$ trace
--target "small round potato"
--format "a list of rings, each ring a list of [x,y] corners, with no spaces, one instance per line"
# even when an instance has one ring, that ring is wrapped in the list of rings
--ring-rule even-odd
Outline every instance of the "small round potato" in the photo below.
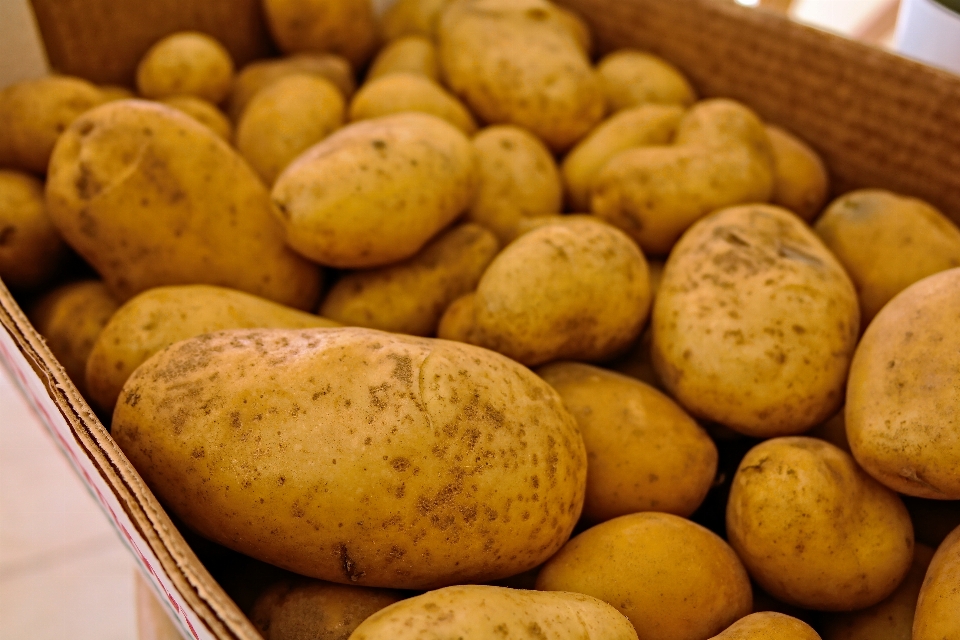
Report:
[[[411,35],[400,38],[392,42],[382,49],[373,62],[367,74],[367,82],[380,77],[394,73],[402,72],[419,74],[435,82],[440,82],[440,74],[436,46],[433,41],[422,36],[415,36]]]
[[[236,134],[236,147],[266,184],[271,186],[283,170],[302,153],[344,125],[346,105],[342,95],[330,81],[316,75],[300,73],[283,77],[261,90],[251,99],[238,122]]]
[[[201,98],[189,95],[178,95],[160,99],[161,103],[183,112],[209,128],[221,138],[229,143],[233,141],[233,126],[227,117],[213,104]]]
[[[588,474],[583,516],[592,522],[600,522],[620,516],[643,511],[659,511],[687,517],[698,508],[712,485],[717,467],[718,455],[716,446],[704,430],[668,397],[646,384],[604,369],[574,362],[557,362],[540,368],[535,372],[559,393],[566,407],[576,418],[587,449]]]
[[[822,640],[814,629],[804,622],[788,615],[775,612],[761,612],[751,614],[740,619],[721,633],[715,636],[710,640]]]
[[[960,636],[960,557],[960,527],[958,527],[944,541],[937,550],[928,568],[918,599],[914,621],[912,640],[952,640]]]
[[[732,483],[726,514],[728,540],[758,584],[778,600],[801,607],[827,611],[849,611],[874,605],[889,596],[906,575],[913,557],[914,535],[908,512],[897,495],[865,474],[848,454],[824,441],[805,437],[769,439],[750,450],[741,462]]]
[[[140,61],[136,74],[137,88],[141,96],[152,99],[159,99],[177,95],[192,95],[217,105],[229,95],[234,73],[234,63],[225,47],[212,37],[198,32],[178,32],[165,37],[151,47]]]
[[[771,202],[792,211],[810,224],[822,210],[829,194],[829,176],[822,160],[816,152],[796,136],[777,126],[767,125],[766,130],[774,152],[775,172],[774,187]]]
[[[419,112],[431,114],[451,123],[467,135],[476,133],[477,125],[472,115],[460,101],[435,82],[418,73],[406,72],[395,72],[367,82],[355,95],[350,106],[349,117],[352,122],[371,119],[404,112]]]
[[[721,538],[703,527],[674,515],[648,512],[623,516],[596,526],[575,537],[544,565],[537,579],[537,590],[564,591],[587,594],[609,603],[628,618],[641,638],[648,640],[703,640],[718,633],[740,618],[751,612],[752,596],[749,578],[736,554]]]
[[[15,171],[0,170],[0,277],[7,286],[14,289],[33,290],[47,283],[53,276],[67,254],[67,247],[48,216],[44,201],[43,183],[31,175]]]
[[[697,95],[690,83],[680,71],[661,58],[648,53],[626,49],[607,54],[597,66],[597,72],[601,80],[602,91],[606,99],[609,111],[614,112],[651,103],[690,107],[697,99]]]
[[[268,26],[275,42],[282,51],[287,54],[306,52],[330,52],[343,56],[357,69],[362,68],[371,57],[378,43],[377,25],[371,0],[264,0],[263,7]]]

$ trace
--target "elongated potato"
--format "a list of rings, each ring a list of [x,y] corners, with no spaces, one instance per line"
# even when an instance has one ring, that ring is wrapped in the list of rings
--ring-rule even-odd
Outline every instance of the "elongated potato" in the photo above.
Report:
[[[286,328],[334,327],[339,323],[239,291],[207,285],[187,285],[155,288],[138,295],[119,308],[100,333],[85,362],[86,377],[90,400],[100,409],[112,413],[123,386],[133,371],[154,354],[174,343],[202,334],[231,329],[267,327]]]
[[[647,104],[662,104],[689,107],[697,100],[696,92],[683,74],[663,59],[649,53],[626,49],[607,54],[596,67],[609,110],[615,112]]]
[[[214,38],[200,32],[178,32],[165,37],[153,45],[146,53],[138,65],[136,77],[137,88],[141,96],[152,99],[158,99],[179,95],[189,95],[198,97],[215,104],[222,102],[229,94],[234,72],[234,63],[225,47]]]
[[[939,640],[960,637],[960,558],[960,527],[958,527],[944,541],[937,550],[926,573],[919,597],[914,620],[912,640]]]
[[[409,72],[395,72],[367,82],[357,93],[350,106],[349,116],[352,122],[367,120],[404,112],[419,112],[431,114],[452,124],[467,135],[471,135],[477,131],[477,125],[472,115],[460,101],[435,82],[420,74]]]
[[[343,56],[357,69],[362,68],[371,57],[377,45],[377,26],[371,0],[264,0],[263,5],[266,21],[275,42],[282,51],[287,54],[306,52],[329,52]]]
[[[112,293],[121,301],[154,286],[201,283],[228,286],[299,308],[314,308],[320,284],[320,270],[287,248],[267,191],[242,158],[208,128],[174,109],[145,101],[111,102],[81,116],[60,138],[52,156],[46,191],[49,214],[65,239],[100,273]]]
[[[542,563],[566,541],[581,512],[587,459],[576,423],[554,391],[530,371],[498,354],[458,343],[401,336],[362,328],[290,330],[266,329],[223,332],[182,341],[157,354],[138,368],[125,385],[113,417],[113,436],[157,496],[192,529],[222,545],[307,576],[347,584],[415,589],[493,580],[523,572]]]
[[[43,183],[32,175],[16,171],[0,170],[0,277],[7,286],[16,289],[35,289],[49,282],[67,255],[67,247],[47,214],[44,198]]]
[[[774,187],[771,202],[794,212],[810,224],[822,210],[829,194],[829,176],[822,160],[814,150],[796,136],[777,126],[767,125],[766,129],[774,154],[775,174]]]
[[[440,73],[436,45],[429,39],[423,36],[411,35],[396,39],[381,50],[373,62],[367,74],[367,81],[397,72],[417,73],[435,82],[440,82]]]
[[[350,636],[350,640],[438,640],[450,638],[469,638],[477,640],[498,640],[502,638],[548,638],[552,640],[637,640],[637,635],[627,619],[606,603],[587,595],[568,593],[546,593],[480,585],[450,586],[393,605],[371,616]]]
[[[751,614],[740,619],[721,633],[715,636],[710,640],[822,640],[814,629],[804,622],[788,615],[774,612],[761,612]]]

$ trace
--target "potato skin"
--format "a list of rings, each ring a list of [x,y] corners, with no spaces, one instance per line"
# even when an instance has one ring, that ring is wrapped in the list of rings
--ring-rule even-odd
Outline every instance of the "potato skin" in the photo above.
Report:
[[[134,370],[154,354],[174,343],[202,334],[231,329],[267,327],[288,328],[337,327],[339,323],[239,291],[207,285],[186,285],[154,288],[140,294],[127,302],[113,314],[94,344],[85,363],[89,400],[102,410],[112,414],[124,383]]]
[[[446,309],[439,322],[437,330],[437,337],[441,339],[468,343],[472,343],[475,323],[475,292],[470,292],[454,300]]]
[[[829,194],[829,176],[822,160],[814,150],[796,136],[781,128],[773,125],[766,125],[766,130],[773,149],[775,169],[774,187],[771,202],[794,212],[809,224],[822,210]]]
[[[759,612],[743,617],[718,635],[714,636],[711,640],[822,640],[814,629],[804,622],[788,615],[774,612]]]
[[[636,50],[624,49],[609,54],[602,59],[596,67],[609,111],[615,112],[647,104],[659,104],[689,107],[697,100],[696,92],[682,73],[664,60],[654,55]]]
[[[389,42],[405,36],[419,36],[436,40],[440,17],[445,8],[451,4],[452,0],[397,0],[387,10],[383,17],[381,26],[384,36]]]
[[[0,170],[0,277],[9,288],[30,290],[35,289],[49,282],[67,255],[67,247],[47,214],[44,198],[43,183],[32,175],[16,171]]]
[[[395,72],[367,82],[356,94],[350,106],[349,116],[352,122],[371,119],[409,111],[428,113],[444,120],[455,126],[468,136],[477,132],[477,125],[472,115],[460,101],[435,82],[420,74],[408,72]]]
[[[287,248],[266,189],[241,157],[204,125],[171,108],[143,101],[114,101],[81,116],[59,140],[53,154],[46,189],[46,201],[51,218],[69,244],[95,268],[118,299],[125,300],[146,289],[161,285],[202,283],[232,287],[304,310],[316,304],[320,281],[320,270]]]
[[[216,104],[222,102],[229,94],[234,72],[234,63],[225,47],[211,36],[197,32],[178,32],[161,39],[148,50],[137,67],[136,76],[137,88],[141,96],[152,99],[159,99],[177,95],[192,95]]]
[[[855,290],[841,266],[819,240],[793,213],[770,205],[750,205],[721,210],[699,222],[686,233],[669,257],[654,306],[652,355],[655,369],[671,395],[695,416],[717,422],[744,434],[761,437],[801,433],[834,414],[842,403],[844,383],[859,333],[859,310]]]
[[[502,638],[549,638],[553,640],[636,640],[637,634],[627,620],[609,605],[592,597],[573,593],[546,593],[481,585],[450,586],[411,598],[374,614],[356,629],[350,640],[445,640],[449,638],[469,638],[473,640],[498,640]]]
[[[419,113],[405,113],[349,125],[307,151],[285,170],[275,183],[272,196],[281,213],[289,244],[300,253],[319,263],[342,268],[367,268],[387,265],[413,256],[438,232],[464,211],[473,197],[477,184],[476,158],[469,140],[456,128],[435,116]],[[410,190],[415,184],[418,188],[413,196]]]
[[[848,454],[826,442],[808,437],[787,437],[768,440],[752,448],[740,463],[732,484],[726,515],[728,539],[755,581],[772,596],[788,604],[825,611],[847,611],[869,607],[890,595],[908,572],[913,556],[914,536],[908,512],[897,495],[865,474]]]
[[[709,638],[751,611],[752,599],[750,583],[746,572],[733,550],[720,538],[706,529],[680,517],[668,514],[648,512],[623,516],[596,526],[575,537],[544,565],[537,579],[537,590],[570,591],[591,595],[611,604],[629,619],[641,638],[652,640],[692,640]]]
[[[574,362],[557,362],[539,368],[535,372],[559,393],[566,407],[576,418],[585,443],[588,459],[588,478],[583,515],[589,521],[600,522],[620,516],[643,511],[659,511],[687,517],[699,507],[711,486],[717,469],[718,455],[716,446],[704,430],[668,397],[646,384],[604,369]]]
[[[957,527],[944,541],[937,550],[926,573],[917,604],[913,628],[913,640],[937,640],[957,638],[960,633],[960,568],[960,527]]]
[[[387,45],[380,51],[368,70],[366,78],[368,82],[374,79],[397,72],[417,73],[435,82],[440,82],[440,72],[436,46],[433,41],[425,37],[416,35],[409,35],[397,39]]]
[[[233,139],[233,127],[228,118],[213,104],[201,98],[187,95],[175,95],[159,100],[164,104],[185,113],[209,128],[221,138],[230,144]]]
[[[329,52],[340,55],[347,59],[356,70],[362,68],[371,57],[378,43],[376,21],[371,0],[264,0],[263,6],[267,24],[275,42],[285,54],[308,52]]]
[[[884,307],[868,328],[856,350],[847,384],[847,401],[845,412],[847,435],[854,457],[869,474],[887,486],[906,495],[943,500],[960,500],[960,435],[956,427],[960,409],[960,400],[956,392],[960,379],[954,356],[960,346],[960,337],[955,328],[960,309],[960,269],[951,269],[926,278],[909,287]]]
[[[125,385],[113,419],[113,436],[158,497],[192,529],[220,544],[300,574],[345,584],[416,589],[492,580],[520,573],[543,562],[565,542],[581,512],[587,459],[576,423],[551,387],[524,368],[496,354],[459,343],[408,337],[361,328],[296,330],[260,329],[208,334],[172,345],[139,367]]]

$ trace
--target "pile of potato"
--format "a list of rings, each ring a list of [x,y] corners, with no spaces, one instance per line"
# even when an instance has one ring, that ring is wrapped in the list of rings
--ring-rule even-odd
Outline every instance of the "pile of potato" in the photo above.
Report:
[[[848,192],[828,205],[828,173],[812,148],[731,99],[701,99],[680,71],[649,53],[624,49],[595,60],[591,32],[578,16],[545,0],[398,0],[381,19],[366,0],[264,0],[265,16],[284,58],[254,62],[237,72],[224,47],[201,33],[171,34],[145,53],[132,91],[60,76],[17,84],[0,92],[0,274],[28,308],[36,326],[154,493],[204,550],[235,565],[224,583],[268,640],[303,638],[798,639],[960,639],[960,250],[960,229],[925,202],[877,189]]]

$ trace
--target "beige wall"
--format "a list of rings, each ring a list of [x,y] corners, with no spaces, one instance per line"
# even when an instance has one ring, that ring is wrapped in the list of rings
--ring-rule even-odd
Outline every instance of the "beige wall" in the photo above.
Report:
[[[19,80],[38,77],[47,74],[47,64],[28,0],[0,0],[0,88]]]

